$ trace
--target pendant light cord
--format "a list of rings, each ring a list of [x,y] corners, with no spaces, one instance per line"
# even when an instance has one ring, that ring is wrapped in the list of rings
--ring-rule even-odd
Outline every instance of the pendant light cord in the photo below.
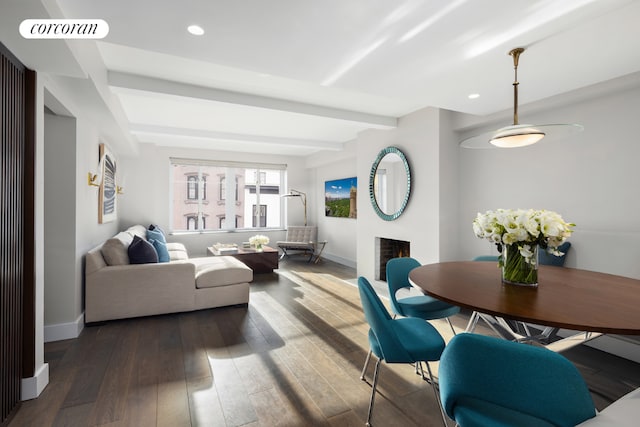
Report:
[[[518,114],[518,86],[519,84],[517,76],[517,71],[519,59],[520,54],[524,51],[524,48],[515,48],[510,51],[509,55],[513,57],[514,67],[514,80],[513,84],[514,90],[514,108],[513,121],[513,125],[519,125]]]

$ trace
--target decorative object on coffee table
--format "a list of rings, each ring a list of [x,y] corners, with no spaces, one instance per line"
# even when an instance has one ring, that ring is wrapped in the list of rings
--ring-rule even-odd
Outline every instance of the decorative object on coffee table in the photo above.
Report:
[[[264,246],[268,244],[270,239],[266,236],[262,235],[254,235],[256,236],[252,236],[249,240],[250,245],[255,248],[256,251],[262,251]]]
[[[230,255],[238,253],[238,245],[236,244],[229,244],[215,243],[211,248],[214,253],[215,251],[215,255]]]
[[[219,252],[212,247],[208,247],[208,254],[216,256],[227,255],[236,258],[252,269],[255,274],[266,273],[271,273],[274,269],[278,269],[279,265],[278,260],[279,262],[278,250],[267,246],[263,246],[261,251],[257,251],[253,248],[238,248],[235,253],[228,254]]]

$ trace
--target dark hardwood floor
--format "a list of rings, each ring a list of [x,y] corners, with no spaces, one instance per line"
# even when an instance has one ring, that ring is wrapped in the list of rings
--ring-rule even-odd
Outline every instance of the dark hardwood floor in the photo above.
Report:
[[[78,339],[45,344],[45,357],[50,366],[50,383],[39,398],[24,403],[9,426],[316,426],[364,426],[371,387],[358,378],[368,349],[367,335],[368,327],[363,318],[357,288],[344,282],[355,283],[355,270],[324,260],[318,264],[308,264],[300,258],[284,260],[275,274],[256,275],[248,307],[232,307],[109,322],[85,328]],[[415,374],[409,365],[382,365],[373,423],[379,426],[442,426],[432,389]],[[640,365],[582,346],[565,353],[580,369],[593,392],[595,402],[599,409],[640,385]],[[444,321],[435,321],[435,325],[448,340],[452,333]],[[453,321],[461,331],[466,325],[467,316],[459,315]]]

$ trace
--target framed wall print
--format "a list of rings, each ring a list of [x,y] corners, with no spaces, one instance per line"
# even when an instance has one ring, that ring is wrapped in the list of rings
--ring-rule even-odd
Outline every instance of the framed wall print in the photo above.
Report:
[[[105,144],[99,143],[99,154],[102,180],[99,189],[99,209],[98,222],[101,224],[114,221],[117,217],[117,210],[116,195],[117,191],[116,184],[116,161],[114,156]]]
[[[357,218],[357,208],[356,204],[357,196],[357,177],[351,177],[337,180],[325,181],[325,216],[334,217],[353,218]]]

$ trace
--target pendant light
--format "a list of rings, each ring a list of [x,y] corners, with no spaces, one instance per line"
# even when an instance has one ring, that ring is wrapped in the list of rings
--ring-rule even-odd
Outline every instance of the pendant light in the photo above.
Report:
[[[544,138],[548,139],[553,138],[563,137],[583,130],[583,126],[576,124],[551,124],[539,125],[519,124],[518,113],[518,88],[519,84],[517,76],[517,71],[520,54],[526,50],[523,48],[514,48],[508,54],[513,57],[515,79],[513,83],[514,93],[514,102],[513,125],[504,127],[500,129],[471,137],[462,141],[460,145],[464,148],[513,148],[522,147],[534,144]]]

